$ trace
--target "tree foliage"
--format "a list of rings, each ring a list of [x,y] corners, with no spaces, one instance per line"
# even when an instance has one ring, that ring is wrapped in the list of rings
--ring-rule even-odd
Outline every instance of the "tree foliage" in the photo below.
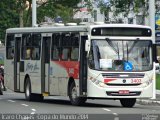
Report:
[[[48,0],[48,1],[41,3],[37,10],[38,19],[38,23],[42,22],[44,20],[44,16],[46,16],[52,18],[56,18],[57,16],[61,16],[65,23],[67,21],[72,21],[73,15],[73,8],[77,8],[76,7],[80,0]]]
[[[32,15],[32,0],[0,0],[0,39],[3,43],[4,41],[5,31],[7,28],[16,27],[27,27],[31,26],[32,19],[31,21]],[[53,18],[58,17],[56,16],[61,16],[65,23],[67,21],[72,21],[73,15],[73,8],[76,8],[77,4],[82,0],[45,0],[47,1],[42,0],[38,0],[37,13],[37,22],[38,24],[44,21],[44,17],[47,16]],[[27,3],[29,4],[26,4]]]
[[[130,12],[132,12],[136,14],[138,14],[140,12],[144,11],[143,14],[144,16],[148,15],[148,1],[150,0],[94,0],[96,1],[98,6],[100,7],[102,12],[113,12],[114,16],[116,16],[121,13],[123,13],[125,18],[126,17],[127,17]]]
[[[3,43],[4,42],[5,30],[9,27],[18,27],[19,21],[19,17],[17,16],[19,16],[16,9],[14,8],[17,8],[16,1],[17,0],[1,0],[0,3],[0,39]]]

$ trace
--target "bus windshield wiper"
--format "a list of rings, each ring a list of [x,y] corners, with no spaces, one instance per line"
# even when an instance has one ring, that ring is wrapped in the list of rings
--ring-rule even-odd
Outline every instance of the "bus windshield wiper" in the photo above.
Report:
[[[106,40],[108,44],[118,55],[118,59],[120,59],[119,52],[118,41],[117,43],[117,47],[116,45],[117,49],[115,48],[115,44],[114,46],[111,40],[107,38]]]
[[[128,43],[126,43],[127,51],[127,63],[128,61],[129,56],[128,47]]]

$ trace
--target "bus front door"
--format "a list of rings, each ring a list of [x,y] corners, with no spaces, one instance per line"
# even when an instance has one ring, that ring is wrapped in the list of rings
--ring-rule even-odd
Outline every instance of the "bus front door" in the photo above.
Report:
[[[15,34],[15,41],[14,56],[14,91],[18,92],[19,90],[20,92],[20,51],[21,41],[22,35],[20,34]]]
[[[41,83],[42,93],[49,93],[49,76],[50,60],[50,49],[51,37],[52,39],[51,34],[47,33],[46,33],[42,35],[42,56],[41,61],[42,59],[41,66]]]

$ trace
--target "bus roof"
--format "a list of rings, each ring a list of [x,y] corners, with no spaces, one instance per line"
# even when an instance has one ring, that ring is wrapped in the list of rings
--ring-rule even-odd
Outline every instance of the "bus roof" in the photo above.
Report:
[[[90,29],[100,27],[115,27],[119,28],[117,27],[121,28],[119,27],[138,28],[147,28],[152,29],[148,26],[141,25],[127,24],[103,24],[101,25],[89,25],[73,26],[62,26],[58,27],[52,26],[54,27],[50,26],[52,27],[32,27],[16,28],[10,28],[6,30],[6,33],[23,33],[38,32],[36,33],[41,32],[61,32],[59,31],[66,32],[86,32]]]

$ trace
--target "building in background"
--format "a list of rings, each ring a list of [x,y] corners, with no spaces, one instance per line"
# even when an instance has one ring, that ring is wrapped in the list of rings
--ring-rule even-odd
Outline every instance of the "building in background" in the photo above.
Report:
[[[81,19],[82,22],[104,22],[105,18],[104,14],[100,12],[100,8],[98,8],[94,1],[95,0],[91,0],[92,6],[91,5],[92,9],[91,11],[87,6],[87,3],[83,0],[77,5],[78,7],[79,9],[80,7],[79,11],[75,12],[74,19]]]

